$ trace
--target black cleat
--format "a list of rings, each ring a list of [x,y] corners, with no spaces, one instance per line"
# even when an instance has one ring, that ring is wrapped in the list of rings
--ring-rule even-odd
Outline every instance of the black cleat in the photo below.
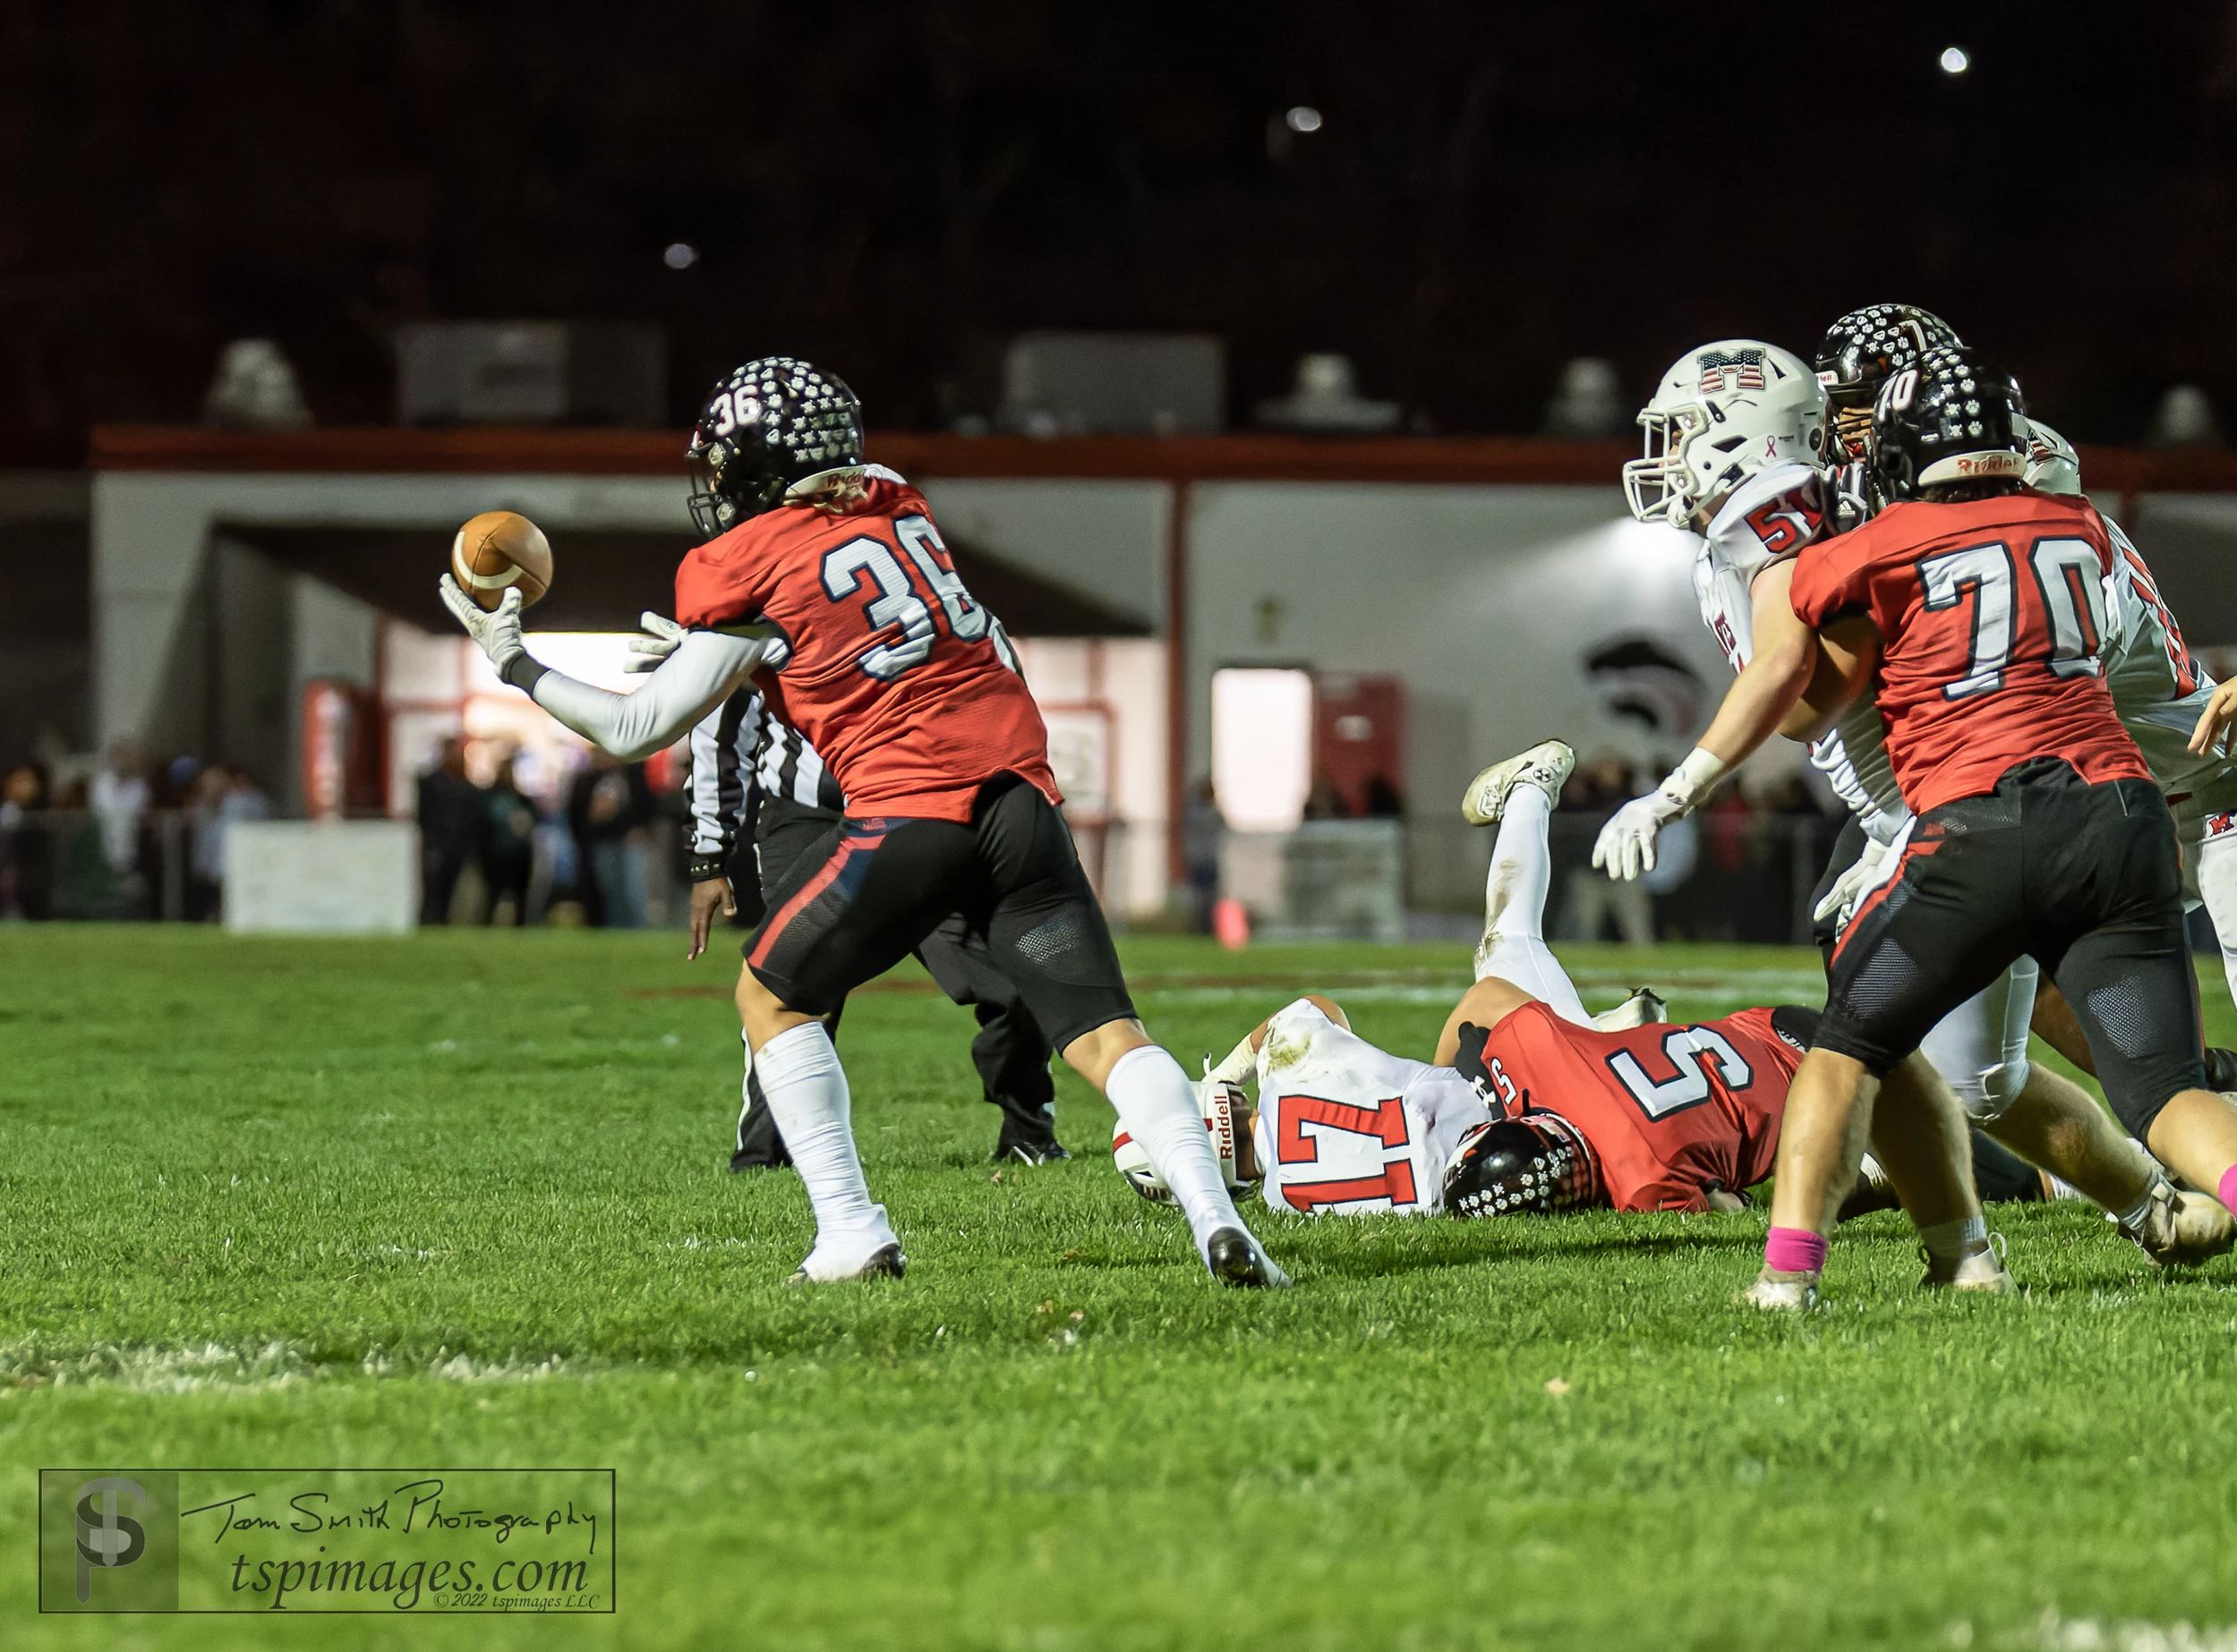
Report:
[[[1031,1165],[1070,1160],[1072,1156],[1054,1137],[1012,1137],[1005,1133],[998,1142],[991,1159],[996,1162],[1016,1162]]]
[[[1210,1273],[1220,1284],[1237,1289],[1287,1289],[1293,1282],[1245,1230],[1234,1228],[1223,1228],[1215,1231],[1206,1246],[1206,1260]]]

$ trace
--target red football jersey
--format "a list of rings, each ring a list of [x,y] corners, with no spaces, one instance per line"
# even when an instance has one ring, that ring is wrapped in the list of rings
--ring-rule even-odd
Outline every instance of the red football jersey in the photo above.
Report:
[[[1533,1109],[1556,1112],[1579,1128],[1593,1147],[1603,1190],[1618,1211],[1704,1210],[1712,1185],[1738,1193],[1772,1174],[1788,1087],[1804,1052],[1773,1029],[1768,1008],[1753,1009],[1706,1024],[1654,1024],[1611,1034],[1567,1021],[1540,1001],[1511,1012],[1490,1032],[1483,1055],[1497,1096],[1511,1116]]]
[[[1855,531],[1805,548],[1797,559],[1790,599],[1797,615],[1815,629],[1854,613],[1873,618],[1883,638],[1876,701],[1887,728],[1886,747],[1905,799],[1915,812],[1992,791],[2006,770],[2037,755],[2064,758],[2088,782],[2149,776],[2135,745],[2117,720],[2098,656],[2105,625],[2105,578],[2113,563],[2105,524],[2086,499],[2028,492],[1955,504],[1898,503]]]
[[[840,781],[851,816],[969,820],[977,790],[995,776],[1013,771],[1061,803],[1047,758],[1046,729],[1035,702],[1012,663],[993,617],[973,600],[956,574],[922,495],[892,473],[871,467],[865,497],[844,509],[790,505],[764,513],[687,554],[676,575],[677,617],[685,626],[714,629],[765,622],[781,633],[790,651],[781,666],[756,674],[774,711],[805,736]]]

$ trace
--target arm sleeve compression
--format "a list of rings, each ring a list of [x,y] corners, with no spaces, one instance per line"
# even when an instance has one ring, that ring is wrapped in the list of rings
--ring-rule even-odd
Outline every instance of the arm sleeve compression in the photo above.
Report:
[[[765,642],[710,631],[691,632],[635,694],[624,695],[600,689],[545,667],[525,685],[534,699],[559,721],[624,761],[640,761],[673,744],[742,685],[762,661]]]

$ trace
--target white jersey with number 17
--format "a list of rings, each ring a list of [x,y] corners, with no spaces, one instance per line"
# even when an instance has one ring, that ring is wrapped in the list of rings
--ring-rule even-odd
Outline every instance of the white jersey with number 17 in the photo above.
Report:
[[[1496,1116],[1457,1070],[1391,1055],[1337,1025],[1311,1002],[1300,999],[1272,1017],[1258,1059],[1259,1111],[1254,1142],[1268,1205],[1305,1213],[1431,1214],[1442,1209],[1442,1174],[1464,1133]]]

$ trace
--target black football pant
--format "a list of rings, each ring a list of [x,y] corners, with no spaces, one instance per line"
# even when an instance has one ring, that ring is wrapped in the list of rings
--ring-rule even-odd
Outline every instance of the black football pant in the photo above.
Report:
[[[1883,1076],[1945,1015],[1987,985],[2018,956],[2030,954],[2054,980],[2079,1018],[2109,1102],[2126,1128],[2141,1141],[2167,1102],[2182,1090],[2206,1086],[2195,982],[2184,931],[2179,857],[2172,819],[2157,787],[2141,779],[2088,784],[2062,759],[2034,758],[2006,771],[1992,793],[1932,808],[1916,821],[1895,876],[1868,898],[1834,949],[1827,1010],[1814,1044],[1850,1057]]]
[[[1038,1154],[1054,1146],[1052,1045],[1007,977],[993,966],[983,938],[974,936],[961,915],[952,915],[915,949],[915,955],[952,1001],[974,1009],[979,1029],[970,1047],[985,1099],[1003,1113],[997,1156],[1020,1149]],[[734,862],[733,887],[741,890],[741,916],[755,923],[776,904],[773,898],[810,851],[827,839],[843,819],[835,812],[765,796],[759,800],[751,840]],[[756,1077],[748,1077],[749,1103],[739,1117],[732,1169],[790,1162]],[[823,1018],[834,1038],[844,1006],[843,999]]]

